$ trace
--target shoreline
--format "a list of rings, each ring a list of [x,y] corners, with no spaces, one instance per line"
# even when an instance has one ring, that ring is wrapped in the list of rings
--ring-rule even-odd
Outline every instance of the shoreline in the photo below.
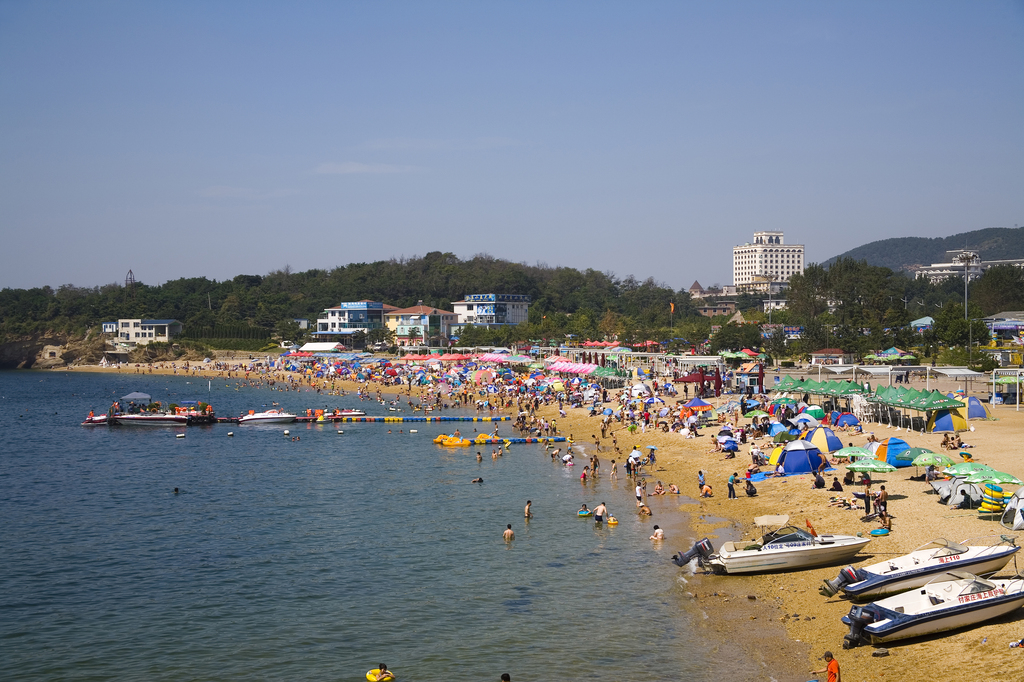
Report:
[[[823,579],[835,577],[841,565],[786,573],[745,576],[690,575],[687,569],[679,569],[697,609],[707,616],[694,622],[731,658],[744,658],[758,665],[757,679],[802,682],[810,677],[807,671],[820,667],[821,651],[833,650],[848,679],[898,679],[919,682],[938,680],[930,670],[938,656],[947,656],[950,643],[958,646],[963,664],[985,666],[1020,663],[1005,643],[1024,635],[1024,615],[1018,612],[973,628],[889,645],[889,656],[875,658],[872,647],[842,650],[842,638],[847,630],[838,619],[849,610],[851,602],[835,597],[826,600],[816,590]],[[669,517],[661,526],[674,528],[662,545],[665,559],[707,535],[717,547],[724,539],[753,535],[752,517],[766,513],[788,513],[796,526],[807,518],[820,532],[864,533],[876,526],[861,520],[861,513],[827,506],[830,492],[811,489],[812,476],[801,475],[758,482],[758,497],[725,498],[725,478],[734,471],[743,471],[749,461],[742,450],[733,461],[707,452],[713,441],[709,428],[702,438],[686,440],[677,434],[653,432],[626,437],[624,429],[617,431],[621,456],[609,448],[610,434],[595,454],[593,436],[601,432],[596,418],[589,418],[585,409],[567,409],[567,417],[558,417],[556,405],[538,409],[538,416],[558,419],[559,435],[572,435],[586,457],[597,454],[604,468],[613,457],[620,465],[633,444],[658,447],[657,471],[647,472],[647,481],[678,484],[683,499],[673,500],[670,494],[649,500],[656,517]],[[893,531],[889,536],[874,539],[853,563],[861,563],[907,552],[940,536],[955,540],[1001,534],[1020,536],[970,510],[951,510],[938,504],[927,483],[907,480],[912,468],[878,476],[874,484],[885,484],[890,493]],[[1024,415],[1007,406],[995,408],[994,419],[970,422],[977,430],[963,434],[975,459],[1024,479],[1024,467],[1012,452],[1013,445],[1024,441]],[[873,430],[880,439],[896,435],[912,445],[940,451],[941,435],[914,433],[867,422],[861,435],[837,433],[844,442],[862,445]],[[333,385],[351,394],[361,386],[377,392],[417,396],[426,391],[337,380]],[[695,490],[697,469],[704,470],[716,493],[711,499],[685,498]],[[136,375],[135,369],[80,366],[70,370]],[[609,501],[615,512],[633,503],[632,495],[619,495]],[[227,371],[204,369],[188,376],[228,379]],[[155,368],[146,374],[183,375],[170,368]],[[676,527],[694,537],[676,537]],[[1012,573],[1013,563],[999,574]],[[244,372],[230,380],[244,381]],[[303,390],[314,391],[303,381]],[[714,400],[722,405],[729,397]]]

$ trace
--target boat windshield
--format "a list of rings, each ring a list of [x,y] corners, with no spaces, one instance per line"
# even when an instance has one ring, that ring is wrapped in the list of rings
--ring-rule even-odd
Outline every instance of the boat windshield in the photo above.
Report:
[[[982,578],[975,577],[967,583],[960,593],[961,596],[981,593],[995,590],[997,586],[993,583]]]
[[[930,557],[935,558],[951,556],[968,552],[968,547],[964,545],[945,539],[939,538],[924,546],[922,549],[937,548]]]
[[[805,530],[792,526],[786,526],[764,536],[763,541],[763,545],[782,545],[789,544],[813,542],[814,538],[810,533]]]

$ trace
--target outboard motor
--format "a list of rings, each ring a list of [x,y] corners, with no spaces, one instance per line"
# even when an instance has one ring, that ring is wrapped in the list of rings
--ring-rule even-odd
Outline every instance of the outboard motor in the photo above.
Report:
[[[844,649],[851,649],[863,644],[869,643],[869,640],[863,636],[863,629],[875,621],[874,613],[868,610],[866,606],[853,606],[850,611],[847,617],[850,625],[850,633],[845,636],[842,645]]]
[[[826,597],[831,597],[836,594],[845,586],[855,582],[859,582],[867,577],[862,571],[851,566],[847,566],[841,570],[838,576],[834,580],[823,579],[823,585],[819,587],[819,593]]]
[[[690,550],[684,553],[680,552],[672,557],[672,561],[678,566],[683,567],[687,566],[695,557],[703,566],[711,556],[714,550],[714,547],[708,538],[704,538],[694,544]]]

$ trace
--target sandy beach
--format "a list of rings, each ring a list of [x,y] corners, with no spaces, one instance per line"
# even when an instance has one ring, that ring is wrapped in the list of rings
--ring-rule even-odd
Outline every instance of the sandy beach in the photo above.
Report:
[[[809,671],[824,666],[818,659],[824,650],[832,650],[840,663],[844,680],[951,680],[962,676],[962,671],[983,669],[999,675],[1024,666],[1022,649],[1008,649],[1007,642],[1024,637],[1024,610],[968,630],[890,645],[887,656],[873,657],[874,647],[842,650],[842,639],[847,630],[839,619],[849,611],[850,602],[837,597],[826,599],[817,592],[822,579],[835,577],[840,566],[750,577],[681,574],[698,608],[707,616],[700,621],[721,643],[721,655],[749,660],[762,679],[780,682],[810,680]],[[595,454],[595,437],[600,435],[599,421],[582,409],[568,409],[566,418],[558,418],[557,405],[541,409],[539,415],[557,419],[560,435],[572,435],[587,457],[598,453],[606,478],[610,459],[622,461],[632,447],[657,446],[658,470],[648,473],[649,491],[657,480],[678,485],[683,494],[650,497],[655,522],[672,530],[664,544],[666,561],[674,551],[689,549],[694,540],[708,535],[716,545],[725,540],[756,535],[752,519],[759,514],[788,514],[796,526],[808,521],[820,532],[867,535],[878,523],[861,520],[865,512],[828,507],[831,492],[811,489],[812,476],[794,476],[757,482],[758,496],[727,500],[726,478],[736,470],[742,474],[750,460],[744,447],[735,459],[723,460],[723,454],[710,452],[717,429],[706,428],[701,438],[685,440],[680,434],[656,432],[629,434],[623,429],[615,433],[622,456],[613,452],[610,433]],[[875,490],[882,483],[890,493],[891,534],[874,539],[856,559],[858,564],[904,554],[937,537],[959,540],[1008,533],[994,517],[980,515],[976,510],[952,510],[939,503],[927,482],[908,478],[924,471],[906,468],[873,477]],[[992,419],[971,421],[975,429],[961,435],[976,460],[1024,479],[1019,449],[1024,439],[1024,414],[1011,406],[995,406]],[[863,445],[872,431],[880,439],[895,436],[939,453],[942,436],[889,428],[882,424],[864,423],[864,434],[838,433],[843,442]],[[620,492],[608,502],[616,516],[635,512],[630,486],[619,486]],[[711,499],[697,499],[697,470],[703,470],[716,493]],[[204,370],[195,375],[232,384],[245,376]],[[77,367],[72,370],[132,373],[142,370],[133,366],[119,368]],[[931,381],[931,387],[945,391],[961,387],[951,381]],[[951,646],[955,647],[957,672],[947,665]],[[336,387],[355,392],[359,384],[338,381]],[[1007,577],[1019,570],[1013,562],[998,575]],[[154,368],[153,374],[176,374],[170,366]],[[310,408],[323,404],[325,397],[310,401]],[[397,386],[379,389],[393,396]],[[512,435],[508,426],[501,426],[501,435]],[[836,473],[841,480],[845,470],[841,465]]]

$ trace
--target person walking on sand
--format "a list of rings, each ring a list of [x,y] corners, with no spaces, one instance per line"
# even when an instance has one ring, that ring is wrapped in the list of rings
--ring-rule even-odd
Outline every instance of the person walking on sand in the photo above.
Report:
[[[831,651],[825,651],[822,658],[826,663],[826,667],[819,670],[810,671],[816,675],[824,673],[827,675],[826,682],[841,682],[841,674],[839,664],[833,656]]]
[[[507,544],[515,539],[514,533],[512,529],[512,525],[508,524],[506,529],[503,534],[503,538]]]
[[[703,471],[699,469],[698,474],[698,487],[699,491],[703,490],[705,483],[705,475]]]
[[[736,499],[737,497],[734,487],[738,476],[737,472],[735,472],[729,476],[727,483],[728,489],[728,499]]]

